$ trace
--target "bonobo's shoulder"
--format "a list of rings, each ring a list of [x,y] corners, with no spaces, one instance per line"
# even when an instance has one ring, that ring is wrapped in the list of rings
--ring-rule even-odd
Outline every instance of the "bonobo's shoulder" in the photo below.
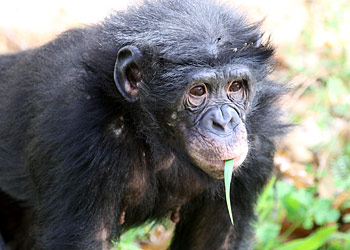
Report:
[[[65,58],[66,55],[72,54],[72,50],[79,51],[79,47],[84,47],[87,34],[91,33],[91,28],[80,28],[76,29],[71,29],[66,31],[59,35],[55,38],[42,45],[28,49],[17,52],[6,54],[0,55],[0,74],[4,74],[4,73],[12,68],[16,73],[27,71],[29,68],[25,65],[30,65],[32,70],[33,71],[37,70],[44,65],[53,65],[57,63],[60,58]]]
[[[6,54],[0,55],[0,75],[9,69],[13,66],[18,62],[19,62],[21,58],[26,56],[29,52],[29,50],[25,51],[23,51],[15,53]]]

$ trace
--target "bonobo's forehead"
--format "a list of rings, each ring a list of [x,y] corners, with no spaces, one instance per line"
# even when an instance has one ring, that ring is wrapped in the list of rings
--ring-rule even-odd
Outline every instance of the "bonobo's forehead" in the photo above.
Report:
[[[209,82],[228,81],[236,79],[239,79],[252,80],[252,74],[249,68],[245,65],[235,64],[237,65],[230,65],[230,64],[222,67],[214,68],[204,68],[200,69],[196,72],[192,73],[188,75],[188,82],[190,83],[203,82]]]
[[[250,58],[257,56],[261,53],[260,49],[265,50],[262,48],[256,48],[257,44],[261,37],[257,26],[255,30],[236,30],[230,29],[218,31],[213,31],[214,27],[203,26],[194,30],[191,28],[184,28],[181,33],[175,33],[180,31],[175,27],[168,27],[166,29],[159,31],[159,41],[155,41],[154,45],[157,50],[159,50],[160,56],[165,59],[180,64],[188,62],[192,64],[206,64],[216,62],[219,64],[232,63],[238,58],[244,58],[248,56]],[[174,36],[171,41],[167,41],[170,36]],[[167,44],[166,47],[162,45]],[[204,33],[198,33],[204,31]]]

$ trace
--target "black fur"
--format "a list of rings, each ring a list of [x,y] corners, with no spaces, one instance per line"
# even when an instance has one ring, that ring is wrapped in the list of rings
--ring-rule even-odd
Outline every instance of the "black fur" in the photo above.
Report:
[[[274,139],[283,134],[285,126],[279,119],[280,112],[275,103],[285,91],[283,87],[267,79],[273,65],[273,48],[269,45],[253,46],[260,36],[259,24],[249,24],[243,16],[228,8],[209,0],[160,0],[146,2],[138,7],[131,7],[125,12],[117,12],[100,24],[67,31],[51,42],[38,48],[0,57],[0,231],[5,241],[15,249],[108,249],[108,240],[117,238],[124,230],[150,219],[159,219],[181,207],[180,218],[171,247],[172,250],[227,249],[248,249],[252,231],[251,224],[254,217],[254,207],[257,197],[271,174],[273,165]],[[177,108],[188,75],[202,69],[221,67],[229,63],[249,66],[257,82],[246,116],[246,125],[250,147],[249,155],[241,167],[235,170],[232,182],[232,202],[235,225],[231,225],[224,199],[223,181],[212,178],[190,163],[177,137],[168,133],[166,117]],[[132,45],[140,49],[144,59],[142,65],[144,86],[140,90],[144,98],[140,102],[129,103],[118,93],[113,80],[113,70],[118,51],[125,45]],[[169,161],[169,154],[175,157],[173,161]],[[122,217],[125,210],[125,224]]]
[[[0,235],[0,249],[5,249],[6,247],[6,246],[1,234]]]

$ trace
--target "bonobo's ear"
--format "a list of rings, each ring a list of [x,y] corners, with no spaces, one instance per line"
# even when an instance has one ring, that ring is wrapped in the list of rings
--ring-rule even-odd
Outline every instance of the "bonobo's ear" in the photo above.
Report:
[[[139,89],[141,81],[141,76],[140,65],[142,57],[141,53],[137,47],[133,46],[125,46],[119,50],[116,61],[114,71],[114,80],[117,87],[122,96],[129,102],[134,102],[138,100],[139,96]]]

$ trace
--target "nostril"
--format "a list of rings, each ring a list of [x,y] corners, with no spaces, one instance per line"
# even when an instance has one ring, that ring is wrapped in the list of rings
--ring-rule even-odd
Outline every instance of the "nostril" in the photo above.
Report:
[[[212,126],[215,130],[225,130],[226,124],[227,123],[220,123],[214,120],[213,119]]]

